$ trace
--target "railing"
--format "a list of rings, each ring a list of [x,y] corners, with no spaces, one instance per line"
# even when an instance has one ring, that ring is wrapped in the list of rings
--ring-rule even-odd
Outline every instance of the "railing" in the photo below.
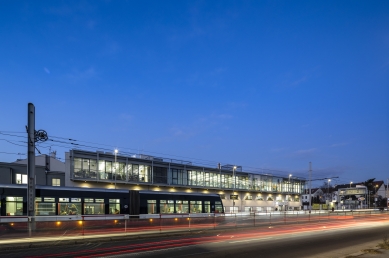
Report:
[[[356,220],[361,219],[375,221],[384,219],[389,219],[389,211],[369,210],[360,210],[356,211],[348,210],[343,211],[305,211],[238,213],[182,214],[143,214],[138,216],[122,215],[89,215],[67,216],[44,216],[28,217],[24,216],[16,217],[10,216],[4,217],[0,217],[0,245],[13,239],[47,239],[51,240],[82,239],[101,237],[106,237],[153,234],[224,229],[263,227],[272,227],[282,225],[296,225],[304,223],[324,223],[336,221]]]

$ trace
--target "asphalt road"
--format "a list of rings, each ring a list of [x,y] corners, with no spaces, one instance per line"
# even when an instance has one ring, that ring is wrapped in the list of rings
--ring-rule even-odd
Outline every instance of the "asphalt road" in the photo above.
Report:
[[[384,235],[389,233],[389,220],[386,215],[381,220],[376,217],[372,220],[368,218],[355,220],[323,222],[317,223],[301,223],[297,225],[276,225],[272,227],[258,227],[254,229],[246,229],[222,231],[214,231],[171,237],[147,238],[149,239],[100,242],[89,242],[81,244],[64,245],[57,243],[45,247],[1,250],[1,257],[134,257],[204,257],[270,257],[274,258],[281,257],[340,257],[361,250],[369,244],[381,242]]]

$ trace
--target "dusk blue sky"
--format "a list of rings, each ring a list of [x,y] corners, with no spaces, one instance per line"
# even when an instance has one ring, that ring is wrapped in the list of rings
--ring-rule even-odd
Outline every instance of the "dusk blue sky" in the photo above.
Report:
[[[216,167],[217,163],[242,165],[244,170],[255,170],[282,175],[308,176],[308,165],[311,160],[314,178],[339,177],[334,183],[348,183],[375,178],[386,181],[389,176],[389,1],[24,1],[0,1],[0,133],[0,162],[10,162],[24,156],[16,153],[26,153],[25,138],[12,135],[24,136],[27,122],[27,103],[33,102],[36,108],[36,129],[45,129],[51,139],[69,138],[85,141],[88,146],[110,149],[118,148],[120,152],[143,153],[192,161]],[[63,143],[49,142],[37,148],[43,153],[48,153],[50,145],[62,159],[69,148],[67,141]]]

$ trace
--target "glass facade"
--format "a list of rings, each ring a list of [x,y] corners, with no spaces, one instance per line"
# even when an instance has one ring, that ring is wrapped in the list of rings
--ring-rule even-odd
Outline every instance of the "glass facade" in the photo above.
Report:
[[[196,187],[243,190],[249,190],[272,193],[277,193],[300,194],[303,192],[305,181],[296,178],[284,177],[246,173],[240,171],[236,172],[234,177],[232,171],[221,171],[217,172],[213,171],[199,170],[180,168],[156,166],[141,164],[136,164],[132,161],[123,162],[123,160],[116,161],[95,158],[97,159],[74,158],[74,163],[73,179],[84,179],[101,180],[136,183],[140,182],[142,183],[184,186],[192,186]]]
[[[81,179],[106,180],[110,180],[130,182],[151,182],[151,167],[146,165],[132,164],[127,164],[122,162],[118,162],[103,160],[99,160],[97,165],[97,160],[91,159],[78,158],[74,158],[74,168],[73,177]]]

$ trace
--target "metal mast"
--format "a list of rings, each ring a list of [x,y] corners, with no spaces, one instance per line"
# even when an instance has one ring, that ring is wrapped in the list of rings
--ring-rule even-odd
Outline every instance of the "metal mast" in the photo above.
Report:
[[[35,200],[35,107],[32,103],[28,103],[28,123],[27,130],[28,138],[27,136],[28,144],[28,150],[27,173],[28,177],[27,198],[27,216],[35,216],[35,204],[34,206]]]

